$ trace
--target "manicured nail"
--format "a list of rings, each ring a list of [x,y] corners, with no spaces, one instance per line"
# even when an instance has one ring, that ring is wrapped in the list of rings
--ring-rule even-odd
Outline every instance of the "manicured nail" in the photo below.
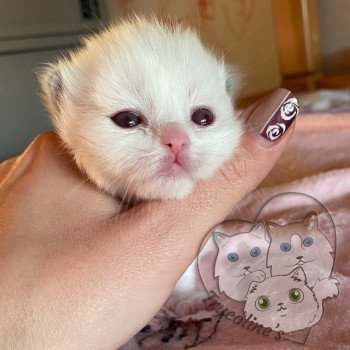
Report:
[[[248,110],[249,114],[246,119],[246,123],[249,131],[251,132],[258,133],[265,139],[269,141],[276,141],[282,136],[293,123],[299,112],[299,108],[298,101],[291,92],[285,89],[278,89],[272,94],[255,104],[253,109]]]

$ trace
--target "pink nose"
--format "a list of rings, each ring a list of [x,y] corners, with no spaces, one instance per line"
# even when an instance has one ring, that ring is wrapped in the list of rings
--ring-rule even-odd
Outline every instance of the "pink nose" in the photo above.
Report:
[[[173,128],[174,129],[169,129],[164,132],[161,137],[161,140],[164,145],[168,146],[171,151],[172,152],[176,155],[178,155],[183,148],[187,145],[188,145],[190,141],[188,136],[187,133],[181,130]]]

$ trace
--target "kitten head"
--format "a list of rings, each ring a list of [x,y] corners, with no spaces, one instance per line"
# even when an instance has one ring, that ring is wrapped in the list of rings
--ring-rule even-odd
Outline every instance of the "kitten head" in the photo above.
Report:
[[[126,195],[142,199],[165,199],[180,198],[188,194],[199,180],[207,178],[232,155],[240,140],[241,126],[235,117],[231,99],[237,84],[235,76],[220,59],[204,48],[194,32],[181,26],[170,27],[157,21],[137,18],[117,25],[85,41],[82,49],[46,69],[41,79],[44,96],[55,126],[61,137],[73,154],[78,164],[97,185],[113,194]]]
[[[215,276],[227,275],[233,277],[242,277],[254,271],[263,270],[266,268],[267,251],[269,246],[269,244],[265,237],[265,231],[263,223],[258,223],[249,233],[240,233],[230,237],[220,233],[214,233],[214,239],[219,248],[218,256],[217,256],[215,268]]]
[[[248,293],[244,311],[247,318],[252,315],[251,319],[265,327],[269,327],[275,331],[289,332],[306,328],[313,325],[319,313],[320,306],[313,292],[305,283],[306,277],[302,268],[297,268],[287,275],[279,275],[268,278],[261,282],[253,282]]]
[[[328,270],[332,268],[333,258],[331,254],[333,250],[328,240],[318,228],[317,212],[310,212],[302,222],[291,223],[284,226],[281,226],[274,223],[266,223],[271,242],[268,254],[268,266],[272,266],[272,269],[280,273],[287,273],[298,267],[303,267],[308,280],[313,279],[313,283],[317,273],[321,279]]]

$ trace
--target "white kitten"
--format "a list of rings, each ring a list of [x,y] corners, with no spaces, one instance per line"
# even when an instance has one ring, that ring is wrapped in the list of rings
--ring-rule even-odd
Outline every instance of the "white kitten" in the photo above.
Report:
[[[150,20],[136,18],[113,26],[101,34],[85,40],[82,48],[47,68],[41,78],[41,82],[45,100],[52,117],[53,124],[78,165],[97,186],[112,194],[123,198],[146,199],[174,199],[181,198],[190,193],[199,180],[208,178],[232,155],[240,140],[241,126],[235,115],[231,99],[237,83],[236,78],[223,62],[202,46],[196,34],[189,29],[179,25],[170,27],[154,19]]]

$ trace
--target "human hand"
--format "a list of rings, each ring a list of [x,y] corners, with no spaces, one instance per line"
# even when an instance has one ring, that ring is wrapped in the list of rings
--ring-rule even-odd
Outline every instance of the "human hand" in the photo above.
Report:
[[[230,209],[259,184],[277,161],[291,136],[292,119],[287,122],[291,127],[281,138],[269,142],[259,134],[271,116],[271,112],[279,112],[281,103],[290,97],[286,90],[280,89],[268,98],[246,110],[242,116],[247,122],[247,130],[236,156],[210,179],[201,183],[191,195],[183,200],[175,201],[143,203],[117,215],[119,205],[114,198],[102,192],[84,178],[74,165],[54,133],[48,133],[38,136],[21,156],[0,164],[0,319],[0,337],[3,349],[114,349],[123,344],[148,322],[166,300],[178,279],[193,260],[205,235],[225,218]],[[276,136],[275,118],[269,131],[264,128],[264,135]]]

